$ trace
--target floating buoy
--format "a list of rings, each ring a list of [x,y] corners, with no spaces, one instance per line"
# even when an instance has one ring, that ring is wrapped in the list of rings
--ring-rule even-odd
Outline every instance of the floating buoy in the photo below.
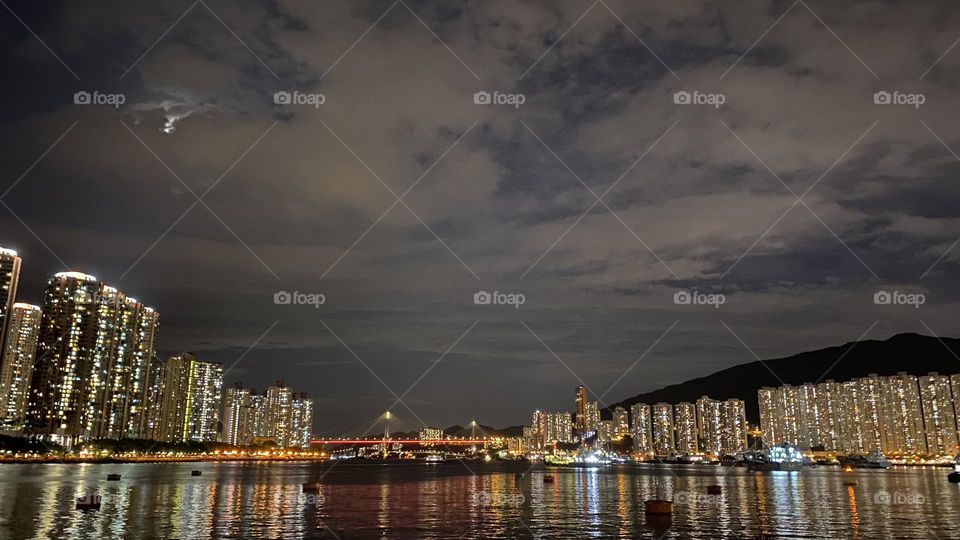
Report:
[[[955,471],[948,474],[948,481],[952,483],[960,483],[960,472],[956,471]]]
[[[543,480],[544,483],[554,483],[555,479],[553,475],[544,475]]]
[[[648,500],[644,502],[645,514],[666,515],[672,514],[672,501],[664,500]]]
[[[722,487],[719,485],[711,485],[707,486],[707,493],[711,495],[718,495],[722,493]]]
[[[119,481],[121,478],[121,474],[112,473],[107,475],[107,480],[110,481]]]
[[[191,472],[191,476],[200,476],[202,475],[202,471],[198,470],[192,470]]]
[[[101,496],[96,493],[76,498],[76,509],[81,510],[98,510],[101,506]]]
[[[843,485],[846,486],[858,486],[859,484],[857,480],[853,479],[843,480]]]

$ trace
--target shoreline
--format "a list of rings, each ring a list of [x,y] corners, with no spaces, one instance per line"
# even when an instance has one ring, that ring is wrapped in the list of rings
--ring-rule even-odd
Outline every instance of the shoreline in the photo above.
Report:
[[[449,459],[442,462],[428,462],[421,460],[396,459],[392,460],[337,460],[326,457],[294,456],[286,457],[243,457],[233,456],[220,458],[207,456],[185,456],[169,457],[157,456],[155,457],[133,458],[114,457],[16,458],[0,457],[0,465],[49,464],[132,464],[199,463],[298,462],[336,463],[349,466],[366,465],[433,465],[455,463],[465,461],[473,463],[483,461],[475,459]],[[694,470],[712,468],[727,469],[728,467],[715,464],[688,464],[645,462],[636,462],[605,465],[596,468],[638,467],[643,468],[672,468]],[[953,464],[917,463],[891,464],[890,468],[952,468]],[[538,463],[533,467],[544,469],[570,469],[593,468],[575,465],[557,465]],[[522,462],[531,465],[523,460],[496,460],[494,464],[508,465]],[[843,469],[836,465],[819,465],[815,467],[805,467],[804,469]],[[868,470],[862,467],[853,470]]]

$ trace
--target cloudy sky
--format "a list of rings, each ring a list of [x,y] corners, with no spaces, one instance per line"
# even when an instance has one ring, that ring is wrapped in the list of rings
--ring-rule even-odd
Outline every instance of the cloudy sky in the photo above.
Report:
[[[262,389],[277,378],[315,398],[318,433],[363,433],[389,407],[406,427],[470,422],[504,425],[528,422],[532,409],[571,409],[574,387],[582,382],[607,403],[747,361],[908,331],[956,336],[960,226],[960,45],[960,13],[951,2],[701,1],[318,1],[30,2],[6,0],[0,10],[0,171],[0,244],[18,249],[25,260],[20,300],[38,302],[47,276],[65,268],[87,271],[160,310],[162,354],[188,350],[225,364],[227,381]],[[923,306],[874,304],[877,291],[923,294]],[[477,291],[523,294],[523,305],[474,305]],[[325,295],[323,306],[275,304],[277,291]],[[722,306],[675,304],[678,290],[724,300]]]

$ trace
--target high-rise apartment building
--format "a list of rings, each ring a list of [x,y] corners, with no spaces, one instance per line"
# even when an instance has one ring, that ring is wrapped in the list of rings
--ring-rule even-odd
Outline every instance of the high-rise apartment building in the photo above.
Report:
[[[729,399],[722,402],[721,426],[721,452],[728,454],[735,454],[743,452],[748,449],[747,435],[747,426],[745,409],[745,405],[743,401],[738,399]]]
[[[232,445],[248,445],[252,441],[253,435],[250,431],[252,424],[250,416],[252,412],[250,405],[251,391],[242,387],[238,382],[234,387],[224,390],[224,409],[221,438],[221,442]]]
[[[26,413],[39,333],[42,311],[40,307],[23,303],[14,303],[8,317],[6,345],[0,358],[0,428],[10,430],[18,430],[24,427]]]
[[[858,387],[859,407],[863,437],[863,452],[881,451],[882,447],[881,441],[882,437],[881,432],[882,394],[880,377],[876,374],[871,374],[865,377],[856,380]]]
[[[291,421],[289,446],[299,447],[304,448],[309,447],[312,433],[313,409],[313,400],[307,397],[306,393],[301,393],[293,398],[291,410]]]
[[[15,250],[0,247],[0,358],[3,358],[3,350],[6,342],[5,338],[16,297],[21,264],[21,259]]]
[[[555,413],[551,413],[547,415],[547,427],[546,436],[547,444],[551,445],[557,443],[568,443],[573,441],[572,431],[573,427],[570,413],[564,412],[559,412]]]
[[[104,372],[110,365],[110,352],[104,345],[105,337],[100,332],[100,305],[102,284],[93,276],[77,272],[60,272],[48,281],[45,292],[37,352],[28,407],[27,424],[32,433],[61,444],[70,445],[82,438],[96,436],[89,429],[98,419],[95,415],[101,403]]]
[[[581,385],[576,388],[575,408],[574,417],[576,436],[582,438],[587,430],[587,409],[588,397],[586,388],[582,385]]]
[[[723,427],[721,403],[706,396],[703,396],[696,401],[697,430],[699,445],[699,450],[707,454],[720,455],[723,450]]]
[[[143,305],[114,288],[103,284],[91,275],[75,272],[60,272],[48,281],[45,293],[27,415],[27,424],[31,431],[45,438],[68,445],[81,439],[143,437],[145,394],[158,319],[157,311]]]
[[[883,438],[882,447],[888,453],[923,454],[927,452],[919,390],[918,377],[901,372],[896,375],[882,378],[881,383],[881,412]],[[955,393],[958,387],[952,384]]]
[[[957,454],[958,438],[954,405],[950,385],[950,378],[936,373],[930,373],[919,378],[920,395],[924,421],[926,442],[929,453],[937,455],[953,455]]]
[[[600,414],[598,402],[588,402],[586,406],[586,428],[587,432],[598,432],[600,424],[601,415]]]
[[[284,447],[291,445],[291,416],[293,401],[293,390],[285,385],[284,381],[278,381],[266,389],[265,416],[268,432],[268,436],[273,438],[278,445]]]
[[[531,449],[541,451],[545,449],[547,445],[548,419],[547,421],[548,413],[538,410],[533,412],[531,419]]]
[[[648,453],[653,452],[652,431],[651,410],[649,405],[642,403],[638,403],[631,406],[632,432],[634,450],[639,453]]]
[[[823,449],[827,451],[836,451],[842,448],[842,430],[841,426],[842,410],[845,405],[843,388],[842,384],[831,379],[816,385],[817,389],[816,397],[820,424],[818,431]]]
[[[625,408],[618,406],[613,409],[613,429],[612,438],[619,440],[626,436],[630,435],[630,430],[629,413]]]
[[[216,441],[223,379],[223,364],[201,361],[193,353],[185,352],[167,359],[163,368],[162,398],[159,440],[172,442],[193,441],[207,442]]]
[[[602,420],[599,424],[597,432],[597,438],[600,443],[605,443],[610,442],[613,438],[614,429],[614,425],[612,420]]]
[[[814,448],[822,445],[822,436],[820,432],[820,427],[822,422],[818,396],[818,388],[816,384],[806,383],[797,388],[798,412],[800,432],[798,438],[798,445],[804,448]]]
[[[769,387],[763,387],[758,390],[758,398],[760,421],[760,429],[762,433],[763,442],[768,445],[772,445],[782,441],[783,437],[780,427],[780,422],[776,408],[776,400],[777,392],[775,388]]]
[[[652,431],[653,451],[658,456],[666,456],[677,453],[674,435],[673,412],[673,407],[667,403],[658,403],[652,406]]]
[[[674,423],[676,434],[676,446],[677,452],[681,455],[694,455],[698,453],[697,425],[696,418],[696,409],[693,403],[686,402],[675,404],[674,409],[675,416]]]

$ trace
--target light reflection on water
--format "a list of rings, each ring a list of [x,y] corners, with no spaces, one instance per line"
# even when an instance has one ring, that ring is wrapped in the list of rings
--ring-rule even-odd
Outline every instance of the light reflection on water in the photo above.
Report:
[[[847,473],[825,467],[796,473],[750,473],[744,470],[715,467],[672,468],[643,466],[596,469],[551,469],[555,483],[543,483],[544,469],[537,468],[518,481],[513,474],[527,469],[523,465],[470,463],[468,468],[457,462],[440,464],[336,465],[323,479],[322,493],[312,497],[302,492],[301,484],[320,478],[329,465],[314,463],[94,464],[0,465],[0,538],[364,538],[535,537],[703,538],[957,538],[960,521],[960,487],[946,482],[946,469],[930,468]],[[677,499],[672,518],[645,517],[642,501],[656,497],[659,489]],[[74,511],[74,498],[96,490],[104,497],[100,511]],[[706,485],[721,484],[722,496],[706,496]],[[110,471],[124,474],[120,482],[105,481]],[[844,479],[857,479],[858,486],[844,486]],[[189,476],[196,467],[204,471],[201,477]]]

